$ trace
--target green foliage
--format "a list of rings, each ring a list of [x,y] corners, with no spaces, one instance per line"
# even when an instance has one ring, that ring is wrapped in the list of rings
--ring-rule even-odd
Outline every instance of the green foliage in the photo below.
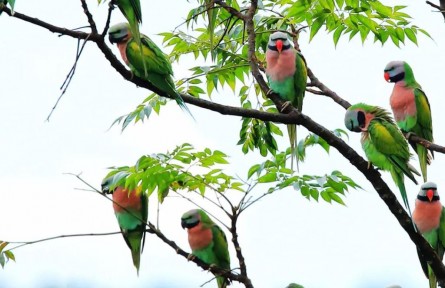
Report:
[[[399,47],[401,43],[405,44],[405,36],[412,42],[417,45],[417,33],[420,32],[431,38],[429,34],[424,30],[416,26],[411,24],[411,17],[403,11],[407,6],[387,6],[376,0],[319,0],[321,1],[307,0],[294,1],[288,0],[281,0],[278,5],[283,8],[282,15],[285,15],[277,22],[276,29],[282,26],[286,30],[288,25],[297,24],[306,25],[310,27],[310,40],[318,33],[323,25],[328,33],[333,33],[333,41],[336,46],[341,36],[349,34],[349,39],[359,35],[363,44],[370,34],[374,35],[374,42],[378,41],[383,44],[390,38],[395,45]],[[276,1],[270,1],[266,6],[271,7]]]
[[[160,112],[160,107],[166,105],[167,101],[167,98],[158,95],[153,93],[147,97],[135,110],[125,115],[119,117],[113,122],[111,126],[122,123],[122,131],[124,131],[130,123],[134,120],[135,124],[139,121],[145,122],[144,120],[149,118],[153,109],[158,115]]]
[[[139,186],[149,197],[156,189],[158,194],[158,198],[161,204],[171,191],[183,190],[190,191],[199,191],[200,195],[205,195],[207,188],[219,193],[223,193],[229,190],[236,190],[244,192],[243,184],[237,181],[232,176],[225,174],[219,166],[220,165],[228,164],[227,157],[223,152],[216,150],[213,151],[207,148],[202,151],[197,151],[189,144],[185,143],[177,147],[171,152],[146,155],[140,157],[134,166],[115,167],[105,178],[110,178],[109,186],[110,190],[114,190],[118,186],[123,186],[127,189],[132,190]]]
[[[248,171],[248,180],[255,176],[257,177],[254,181],[261,183],[275,183],[275,185],[268,188],[268,194],[291,186],[309,200],[312,198],[318,201],[320,196],[325,201],[331,203],[333,201],[343,205],[345,204],[341,196],[345,196],[345,192],[350,190],[348,188],[362,188],[350,178],[344,175],[339,171],[334,171],[329,174],[320,176],[308,175],[295,175],[291,169],[285,167],[285,161],[288,153],[280,153],[275,156],[273,160],[268,160],[260,164],[253,165]]]
[[[5,265],[5,264],[11,260],[15,261],[15,256],[11,250],[4,250],[9,243],[0,240],[0,265],[3,269]]]
[[[300,160],[304,162],[306,155],[306,148],[317,145],[321,146],[329,155],[330,147],[330,145],[322,138],[315,134],[311,133],[310,134],[306,136],[306,137],[299,141],[297,149],[297,154]],[[343,136],[348,136],[347,132],[342,129],[338,129],[340,128],[330,131],[335,135],[340,138]]]

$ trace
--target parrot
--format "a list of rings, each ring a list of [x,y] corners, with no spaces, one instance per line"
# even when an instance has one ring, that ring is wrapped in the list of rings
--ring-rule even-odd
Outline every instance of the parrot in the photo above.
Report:
[[[433,143],[432,119],[430,105],[427,97],[421,87],[416,81],[411,67],[405,61],[392,61],[385,66],[384,73],[384,77],[386,81],[395,83],[390,99],[390,104],[396,121],[401,130],[406,133],[412,133]],[[420,167],[424,182],[427,182],[427,165],[430,164],[434,154],[421,144],[409,142],[418,156]]]
[[[148,216],[148,197],[146,193],[142,193],[140,186],[135,189],[130,191],[121,186],[116,187],[113,191],[110,191],[108,184],[109,179],[105,179],[102,184],[102,193],[112,194],[113,200],[113,208],[124,239],[131,251],[132,259],[138,275],[139,275],[140,262],[140,258],[145,242],[145,233]]]
[[[11,14],[14,15],[14,10],[15,0],[0,0],[0,15],[1,15],[3,11],[1,9],[7,5],[9,2],[9,4],[11,8]]]
[[[415,208],[413,212],[413,220],[419,231],[427,241],[430,244],[441,260],[443,259],[445,246],[445,211],[441,203],[436,184],[432,182],[427,182],[422,184],[415,203]],[[429,280],[429,288],[437,288],[437,281],[434,273],[422,256],[419,250],[418,251],[419,259],[423,270],[426,276]]]
[[[282,100],[286,101],[282,111],[290,104],[295,107],[298,111],[302,112],[303,100],[307,83],[307,71],[306,62],[302,54],[297,51],[291,44],[286,33],[278,31],[271,34],[268,43],[266,53],[266,64],[267,62],[266,74],[271,90],[279,95]],[[288,124],[287,127],[290,143],[291,151],[291,167],[293,170],[293,159],[296,158],[297,168],[298,169],[299,158],[296,153],[297,141],[297,126],[294,124]]]
[[[373,106],[362,103],[358,103],[348,108],[345,114],[344,124],[350,131],[362,133],[361,141],[362,147],[369,161],[369,166],[372,162],[377,168],[387,171],[389,171],[395,183],[399,189],[405,206],[408,210],[411,217],[411,213],[404,182],[404,174],[417,185],[417,182],[413,174],[421,175],[409,162],[411,156],[406,140],[390,115],[389,112],[377,106]]]
[[[120,52],[122,59],[130,68],[135,75],[149,82],[161,91],[160,95],[169,97],[176,100],[177,104],[193,118],[193,116],[175,87],[172,77],[173,73],[171,65],[166,56],[152,40],[148,36],[141,34],[142,51],[139,46],[132,36],[132,32],[128,23],[118,23],[109,28],[109,39],[111,43],[116,43]],[[144,75],[144,64],[145,62],[146,66],[147,76]]]
[[[189,244],[192,250],[192,254],[206,263],[210,265],[215,265],[220,268],[227,270],[230,270],[230,258],[227,240],[225,234],[218,225],[217,226],[204,211],[200,209],[193,209],[183,214],[181,218],[181,226],[188,229],[188,238]],[[229,280],[221,276],[216,276],[218,288],[223,288],[229,285]]]

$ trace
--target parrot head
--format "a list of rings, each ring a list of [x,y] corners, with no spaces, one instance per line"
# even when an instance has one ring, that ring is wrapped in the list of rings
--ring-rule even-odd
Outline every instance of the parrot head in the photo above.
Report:
[[[268,43],[268,49],[280,53],[289,49],[292,47],[286,33],[278,31],[270,35]]]
[[[200,210],[198,209],[193,209],[183,214],[181,218],[181,225],[183,229],[187,228],[189,229],[197,226],[201,221],[201,217]]]
[[[344,122],[348,130],[355,132],[361,132],[366,130],[366,115],[364,110],[353,106],[356,106],[354,105],[349,108],[346,112]]]
[[[410,69],[408,64],[406,62],[402,61],[390,61],[386,66],[384,70],[384,77],[387,82],[397,82],[401,80],[404,80],[406,72],[407,67],[408,68]]]
[[[110,187],[109,186],[112,179],[112,177],[107,177],[109,178],[105,178],[102,180],[101,187],[102,193],[107,194],[112,194],[112,191],[110,191]]]
[[[128,23],[119,23],[110,27],[110,28],[108,32],[109,36],[109,40],[112,44],[117,43],[126,42],[131,36],[130,27]]]
[[[422,201],[426,201],[428,200],[429,202],[441,200],[437,191],[437,186],[435,183],[431,182],[427,182],[423,184],[422,184],[419,192],[417,198],[418,199]]]

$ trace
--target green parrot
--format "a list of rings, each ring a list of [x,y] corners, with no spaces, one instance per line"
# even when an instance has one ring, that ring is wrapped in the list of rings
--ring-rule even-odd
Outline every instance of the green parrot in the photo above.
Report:
[[[404,182],[404,174],[416,184],[418,184],[413,174],[421,175],[413,166],[409,164],[410,154],[407,141],[388,112],[382,108],[376,106],[372,106],[362,103],[358,103],[348,108],[345,115],[345,125],[350,131],[362,133],[361,143],[364,151],[370,163],[374,164],[378,168],[390,172],[393,179],[399,189],[403,199],[404,204],[411,217],[411,212]]]
[[[278,31],[270,35],[266,55],[266,60],[267,64],[266,73],[270,87],[272,91],[279,94],[282,99],[286,101],[284,108],[290,104],[301,112],[303,105],[303,100],[307,83],[307,71],[305,59],[291,44],[286,33]],[[291,167],[293,170],[293,159],[296,158],[297,168],[298,169],[299,158],[296,154],[297,140],[297,127],[294,123],[287,126],[291,149]]]
[[[181,219],[181,226],[188,229],[188,239],[193,255],[194,255],[209,265],[215,265],[220,268],[227,270],[230,270],[230,258],[226,236],[219,226],[215,224],[203,210],[195,209],[184,213]],[[221,276],[216,276],[218,288],[224,288],[229,284],[229,280]]]
[[[1,8],[5,7],[9,2],[9,4],[11,8],[11,14],[14,14],[14,10],[15,0],[0,0],[0,16],[1,15],[3,11],[2,12]]]
[[[167,96],[175,100],[179,106],[193,117],[190,111],[176,89],[172,78],[173,72],[171,65],[166,56],[150,38],[142,34],[141,35],[142,51],[136,41],[132,38],[132,34],[128,23],[119,23],[109,28],[109,39],[111,43],[116,43],[119,49],[122,59],[130,68],[133,73],[137,76],[148,81],[157,88],[162,91],[161,96]],[[146,66],[147,75],[145,77],[144,68],[144,62]]]
[[[102,189],[103,193],[112,194],[113,200],[113,208],[122,234],[127,245],[130,249],[134,266],[137,270],[137,274],[139,275],[140,261],[140,257],[144,247],[146,226],[148,215],[148,197],[146,193],[142,193],[141,186],[131,191],[126,190],[124,187],[118,186],[112,191],[108,188],[110,178],[106,178],[102,183]]]
[[[405,61],[393,61],[388,63],[384,70],[384,77],[386,81],[395,83],[390,99],[390,104],[396,121],[401,130],[406,133],[412,133],[433,143],[432,116],[430,106],[427,96],[420,85],[416,81],[411,67]],[[430,154],[428,149],[421,144],[410,142],[411,146],[418,155],[421,170],[424,182],[427,182],[427,167],[434,155],[432,150]]]
[[[419,231],[432,247],[442,261],[445,248],[445,210],[441,204],[439,195],[437,191],[437,185],[432,182],[427,182],[422,185],[417,197],[413,214],[413,220]],[[426,261],[424,260],[422,255],[419,250],[417,250],[422,268],[426,276],[429,280],[429,288],[437,288],[437,281],[433,271]]]

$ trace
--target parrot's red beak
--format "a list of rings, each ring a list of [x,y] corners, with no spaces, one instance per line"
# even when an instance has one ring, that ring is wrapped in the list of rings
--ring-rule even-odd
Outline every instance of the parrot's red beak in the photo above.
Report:
[[[433,190],[431,189],[427,190],[427,191],[426,195],[430,202],[432,201],[434,194]]]
[[[385,72],[384,75],[385,80],[388,82],[390,81],[390,76],[388,72]]]
[[[276,46],[279,53],[281,53],[283,46],[283,41],[281,40],[277,40],[276,42]]]

